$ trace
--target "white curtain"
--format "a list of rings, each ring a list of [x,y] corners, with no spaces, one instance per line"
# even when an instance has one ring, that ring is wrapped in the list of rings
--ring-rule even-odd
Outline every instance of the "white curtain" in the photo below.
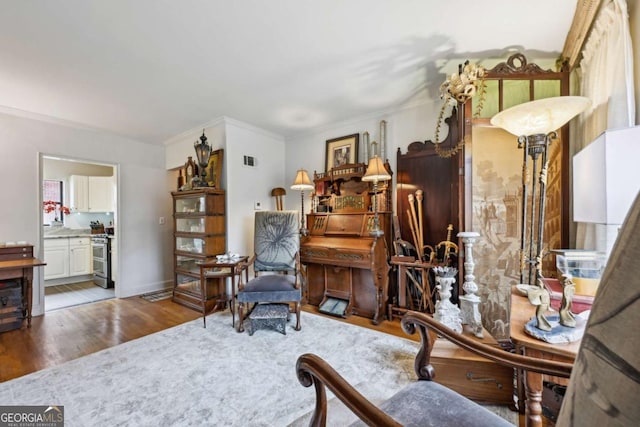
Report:
[[[635,125],[635,108],[633,70],[633,56],[626,0],[607,0],[594,21],[593,27],[582,51],[583,58],[580,64],[581,81],[580,86],[580,94],[589,98],[592,102],[592,106],[580,116],[574,134],[573,145],[576,152],[583,148],[604,131],[608,129],[623,128]],[[576,248],[604,250],[608,252],[617,232],[617,226],[603,226],[592,224],[578,223],[576,233]]]

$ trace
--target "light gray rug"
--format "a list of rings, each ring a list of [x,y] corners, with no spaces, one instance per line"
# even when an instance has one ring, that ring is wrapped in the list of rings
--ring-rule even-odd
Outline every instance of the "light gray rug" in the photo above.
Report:
[[[66,426],[250,426],[277,426],[302,425],[314,407],[314,389],[300,386],[295,373],[295,363],[300,353],[311,352],[323,357],[349,381],[375,402],[383,401],[416,377],[412,365],[418,346],[414,342],[308,313],[302,313],[302,330],[296,333],[289,324],[286,336],[274,331],[258,330],[252,335],[236,333],[231,326],[231,315],[226,312],[209,316],[205,330],[200,319],[7,382],[0,384],[0,402],[4,405],[64,405]],[[338,410],[328,425],[343,425],[354,418],[351,414]]]

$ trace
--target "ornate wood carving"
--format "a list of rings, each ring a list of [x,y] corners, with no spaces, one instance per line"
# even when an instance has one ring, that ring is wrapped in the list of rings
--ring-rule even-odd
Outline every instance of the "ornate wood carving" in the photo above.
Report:
[[[510,75],[520,75],[524,74],[529,75],[538,75],[548,73],[554,73],[554,70],[545,70],[533,63],[528,63],[526,57],[520,53],[516,53],[511,56],[504,62],[499,63],[493,68],[488,71],[488,78],[494,77],[497,75],[504,77]]]

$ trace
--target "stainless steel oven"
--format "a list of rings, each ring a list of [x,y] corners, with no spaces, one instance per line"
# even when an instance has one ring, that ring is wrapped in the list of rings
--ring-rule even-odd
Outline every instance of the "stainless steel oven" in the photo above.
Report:
[[[110,288],[114,286],[111,271],[111,241],[107,235],[100,234],[92,236],[93,271],[93,281],[95,284],[104,288]]]

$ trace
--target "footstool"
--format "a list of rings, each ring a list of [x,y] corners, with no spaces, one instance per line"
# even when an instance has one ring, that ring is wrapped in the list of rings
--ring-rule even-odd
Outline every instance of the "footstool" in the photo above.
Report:
[[[248,334],[252,336],[254,332],[259,329],[270,329],[278,331],[286,335],[286,323],[289,319],[290,312],[288,304],[258,304],[253,310],[249,316]]]

